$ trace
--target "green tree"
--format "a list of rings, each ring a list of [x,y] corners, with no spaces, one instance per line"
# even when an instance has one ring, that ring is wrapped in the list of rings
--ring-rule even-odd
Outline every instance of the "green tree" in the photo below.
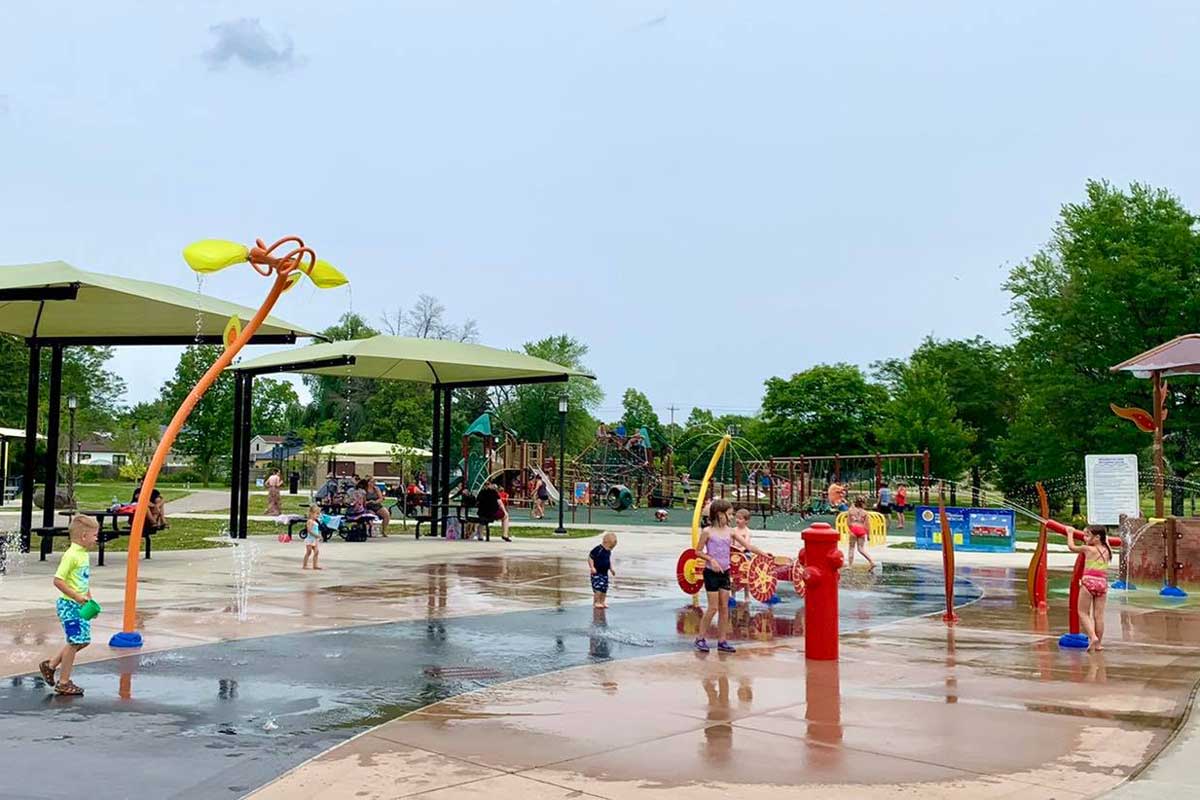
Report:
[[[225,370],[195,406],[179,435],[174,447],[178,452],[190,456],[206,487],[230,456],[233,422],[233,374]],[[173,415],[206,371],[222,352],[222,347],[214,345],[194,345],[186,348],[182,354],[172,377],[164,386],[160,395],[161,408],[167,418]],[[161,421],[165,424],[170,420],[165,418]]]
[[[1048,246],[1011,271],[1007,287],[1013,296],[1014,333],[1018,336],[1013,361],[1023,389],[1012,427],[999,448],[1002,480],[1009,487],[1080,472],[1087,452],[1135,452],[1149,445],[1149,437],[1109,412],[1108,403],[1150,408],[1150,382],[1108,370],[1111,366],[1178,335],[1200,330],[1200,242],[1196,218],[1169,192],[1134,183],[1126,192],[1105,182],[1088,182],[1084,202],[1064,205]],[[1180,476],[1195,471],[1200,408],[1195,380],[1181,379],[1173,383],[1166,402],[1170,412],[1166,450],[1171,469]]]
[[[937,340],[931,337],[925,339],[912,354],[907,363],[898,359],[874,364],[876,374],[894,394],[908,365],[929,367],[942,377],[950,400],[956,410],[956,417],[972,435],[970,467],[975,478],[993,474],[999,460],[999,445],[1014,418],[1020,397],[1018,379],[1012,372],[1010,348],[995,344],[978,336],[968,340]]]
[[[761,438],[770,455],[781,456],[850,454],[866,453],[875,448],[875,431],[881,420],[888,393],[883,386],[868,382],[859,368],[848,364],[816,365],[787,379],[772,377],[766,381],[766,390],[762,404],[762,420],[765,426]]]
[[[939,477],[957,481],[971,461],[971,446],[975,436],[958,417],[945,376],[935,367],[923,360],[919,359],[899,369],[892,399],[888,402],[878,434],[882,446],[895,452],[919,452],[929,449],[931,471]]]
[[[603,399],[603,392],[595,381],[582,378],[572,378],[566,383],[535,384],[516,386],[501,394],[499,411],[506,422],[527,440],[548,442],[556,453],[559,437],[558,400],[565,393],[568,399],[566,450],[574,454],[591,442],[595,432],[595,421],[592,415]],[[523,348],[525,353],[572,369],[586,371],[584,360],[588,351],[587,345],[565,334],[526,343]]]
[[[633,388],[628,388],[624,393],[622,402],[623,414],[622,420],[626,426],[627,432],[631,435],[642,427],[646,427],[651,437],[651,446],[656,450],[662,451],[667,444],[667,438],[658,416],[648,398],[645,394]]]
[[[253,435],[283,435],[295,429],[302,413],[302,408],[294,387],[289,382],[262,378],[257,378],[254,382],[251,409],[251,427]]]
[[[385,382],[369,379],[328,375],[305,375],[303,379],[312,397],[303,419],[303,425],[314,427],[331,420],[337,423],[341,439],[345,441],[358,440],[371,415],[369,411],[373,396]],[[360,315],[348,311],[339,318],[338,322],[320,332],[329,340],[337,341],[367,338],[379,334]]]

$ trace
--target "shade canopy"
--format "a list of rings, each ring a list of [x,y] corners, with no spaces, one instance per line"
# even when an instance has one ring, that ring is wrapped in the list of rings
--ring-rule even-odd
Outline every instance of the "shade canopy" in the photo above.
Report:
[[[133,343],[153,343],[152,339],[176,339],[181,343],[199,336],[220,338],[229,320],[234,314],[246,322],[256,311],[186,288],[80,270],[62,260],[28,265],[0,266],[0,332],[31,339],[120,344],[123,339]],[[257,338],[312,336],[311,331],[274,317],[266,317]],[[180,282],[190,282],[193,273],[181,267],[178,273]]]
[[[306,452],[314,453],[321,456],[352,459],[357,458],[371,459],[380,458],[389,458],[395,453],[402,455],[428,458],[432,456],[432,452],[427,449],[375,441],[356,441],[325,445],[319,445],[306,448]]]
[[[0,427],[0,438],[23,439],[25,438],[25,431],[21,429],[17,429],[4,427]],[[40,440],[45,440],[45,436],[41,434],[37,434],[37,438]]]
[[[521,353],[474,344],[430,339],[379,335],[369,338],[319,343],[269,354],[234,365],[230,369],[260,374],[272,372],[294,372],[375,379],[395,380],[451,386],[460,386],[563,381],[571,377],[595,377],[586,373]]]
[[[1134,373],[1138,377],[1146,378],[1157,371],[1164,377],[1176,375],[1200,375],[1200,334],[1187,334],[1168,341],[1110,368],[1111,371],[1125,371]]]

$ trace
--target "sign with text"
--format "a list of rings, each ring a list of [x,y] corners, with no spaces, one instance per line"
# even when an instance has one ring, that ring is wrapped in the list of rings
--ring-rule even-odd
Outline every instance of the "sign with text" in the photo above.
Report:
[[[1088,523],[1098,525],[1119,525],[1119,515],[1140,516],[1139,478],[1137,456],[1132,454],[1117,455],[1085,455],[1087,510]]]
[[[1015,514],[1011,509],[946,507],[947,519],[956,549],[968,552],[1013,552],[1015,548]],[[941,549],[942,537],[939,508],[931,506],[917,506],[916,511],[916,548],[921,549]]]

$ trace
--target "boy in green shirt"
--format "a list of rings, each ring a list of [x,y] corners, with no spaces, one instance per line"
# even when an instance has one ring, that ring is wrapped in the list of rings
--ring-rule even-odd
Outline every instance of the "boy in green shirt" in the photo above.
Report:
[[[94,518],[78,514],[73,518],[69,530],[71,545],[63,554],[53,582],[60,595],[57,601],[57,613],[66,635],[66,645],[51,660],[43,661],[39,666],[41,675],[49,686],[53,686],[57,695],[81,696],[84,692],[70,680],[76,653],[89,645],[91,640],[91,624],[81,616],[81,607],[91,599],[90,584],[90,550],[95,546],[100,527]],[[61,665],[61,671],[56,682],[55,672]]]

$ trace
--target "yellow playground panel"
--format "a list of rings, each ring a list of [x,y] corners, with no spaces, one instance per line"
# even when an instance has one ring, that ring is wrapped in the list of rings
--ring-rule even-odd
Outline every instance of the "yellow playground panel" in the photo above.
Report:
[[[881,546],[886,545],[888,524],[886,518],[881,512],[868,512],[869,524],[868,543],[873,546]],[[848,544],[850,534],[848,524],[848,512],[840,512],[836,518],[835,527],[840,535],[840,545]]]

